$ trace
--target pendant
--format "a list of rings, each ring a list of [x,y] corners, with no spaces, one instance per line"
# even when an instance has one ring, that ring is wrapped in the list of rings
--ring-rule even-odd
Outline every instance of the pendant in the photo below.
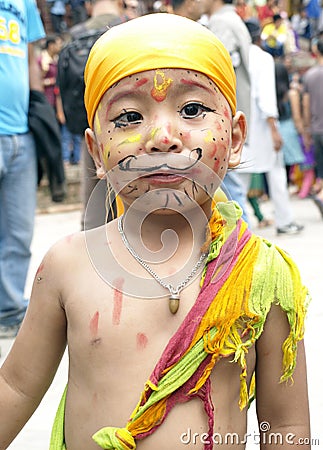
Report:
[[[177,294],[171,294],[169,298],[169,309],[172,314],[176,314],[179,308],[179,304],[180,298],[179,293],[175,293]]]

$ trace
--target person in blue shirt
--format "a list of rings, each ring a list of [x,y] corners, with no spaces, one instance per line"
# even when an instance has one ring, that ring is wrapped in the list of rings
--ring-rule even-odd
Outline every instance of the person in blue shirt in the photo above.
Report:
[[[0,338],[15,337],[25,313],[27,302],[24,298],[25,284],[31,255],[30,248],[33,233],[36,202],[37,176],[37,160],[33,137],[29,131],[28,124],[29,93],[30,89],[42,91],[42,85],[40,71],[34,53],[33,43],[45,36],[43,25],[34,0],[2,0],[0,4],[1,37],[0,42],[0,199]]]

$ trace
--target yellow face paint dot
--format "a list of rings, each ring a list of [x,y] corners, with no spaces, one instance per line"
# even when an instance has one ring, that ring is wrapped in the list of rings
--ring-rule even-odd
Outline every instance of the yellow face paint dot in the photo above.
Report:
[[[121,142],[119,145],[121,145],[129,143],[135,143],[140,141],[142,137],[141,133],[136,135],[132,136]]]
[[[208,130],[205,137],[204,136],[204,141],[208,143],[212,142],[213,138],[213,134],[212,134],[211,130]]]
[[[154,80],[154,86],[151,91],[151,95],[157,102],[161,102],[165,100],[167,93],[167,91],[173,81],[171,78],[166,78],[164,72],[160,70],[156,70]]]

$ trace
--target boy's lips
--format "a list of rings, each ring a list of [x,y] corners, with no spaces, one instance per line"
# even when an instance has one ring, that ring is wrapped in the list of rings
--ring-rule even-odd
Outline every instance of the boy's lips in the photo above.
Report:
[[[171,184],[177,184],[188,178],[180,174],[172,172],[156,172],[149,175],[140,178],[147,180],[150,184],[162,185],[163,183],[164,185]]]

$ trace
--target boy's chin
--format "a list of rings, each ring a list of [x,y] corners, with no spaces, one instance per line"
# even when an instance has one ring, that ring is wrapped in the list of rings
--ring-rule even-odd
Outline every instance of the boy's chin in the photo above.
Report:
[[[143,214],[146,216],[150,214],[159,215],[177,215],[175,214],[185,215],[200,210],[204,210],[206,205],[212,203],[212,198],[204,192],[200,192],[193,196],[188,195],[187,191],[184,191],[172,189],[155,189],[141,195],[135,199],[131,199],[126,196],[119,195],[124,204],[126,211],[135,214]]]

